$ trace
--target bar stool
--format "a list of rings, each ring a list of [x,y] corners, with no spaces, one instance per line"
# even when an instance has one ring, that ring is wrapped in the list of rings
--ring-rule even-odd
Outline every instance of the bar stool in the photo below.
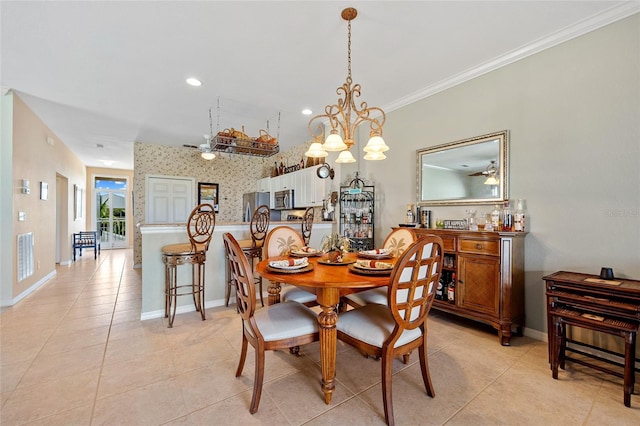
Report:
[[[196,311],[200,312],[203,321],[205,318],[204,302],[205,284],[205,267],[206,255],[215,225],[215,213],[211,204],[199,204],[190,214],[187,224],[187,231],[190,242],[162,246],[162,260],[165,265],[165,318],[169,318],[168,328],[172,328],[177,306],[177,297],[192,294]],[[177,277],[177,267],[184,264],[192,264],[192,275],[190,284],[179,284]]]
[[[314,218],[314,207],[310,207],[306,209],[303,217],[302,228],[302,235],[304,242],[304,244],[308,246],[310,241],[311,234]]]
[[[265,238],[266,237],[270,221],[270,211],[269,207],[265,205],[261,205],[253,212],[250,225],[251,239],[241,240],[237,241],[243,252],[249,260],[252,268],[254,267],[254,259],[262,260],[263,247]],[[231,287],[234,283],[229,274],[229,263],[230,259],[227,259],[227,281],[225,306],[228,306],[231,293]],[[263,293],[262,277],[256,274],[254,279],[259,288],[260,298],[262,306],[264,306]]]

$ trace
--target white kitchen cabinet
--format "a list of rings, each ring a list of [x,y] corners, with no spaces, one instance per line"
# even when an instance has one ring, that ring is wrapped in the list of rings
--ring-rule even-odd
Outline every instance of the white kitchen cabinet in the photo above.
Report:
[[[257,189],[256,187],[257,192],[271,192],[271,178],[269,177],[264,177],[266,178],[259,179],[257,182]]]

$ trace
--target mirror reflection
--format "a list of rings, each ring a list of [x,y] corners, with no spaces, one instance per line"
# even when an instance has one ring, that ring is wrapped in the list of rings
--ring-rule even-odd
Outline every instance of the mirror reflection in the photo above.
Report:
[[[507,148],[508,140],[508,131],[503,131],[445,144],[417,151],[417,195],[418,203],[422,205],[439,204],[488,204],[508,198]]]

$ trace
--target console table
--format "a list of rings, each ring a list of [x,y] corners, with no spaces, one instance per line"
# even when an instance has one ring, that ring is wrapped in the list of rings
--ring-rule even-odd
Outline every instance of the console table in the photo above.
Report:
[[[558,378],[558,368],[564,369],[565,361],[569,360],[624,379],[624,404],[630,407],[630,397],[634,390],[636,353],[636,338],[640,320],[640,281],[624,279],[601,280],[598,276],[580,273],[560,271],[544,277],[546,285],[549,357],[554,380]],[[604,333],[623,338],[625,343],[625,350],[622,354],[567,338],[566,329],[567,325]],[[590,348],[602,354],[610,354],[609,358],[624,359],[623,364],[589,351],[579,349]],[[605,364],[623,367],[623,371],[608,369]],[[580,354],[588,359],[572,357],[565,353],[568,352]],[[590,362],[592,358],[600,363]]]

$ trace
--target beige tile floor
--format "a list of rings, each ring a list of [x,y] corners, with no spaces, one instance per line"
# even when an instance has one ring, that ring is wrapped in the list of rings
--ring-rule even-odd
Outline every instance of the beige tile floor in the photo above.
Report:
[[[384,424],[380,382],[380,363],[364,357],[345,345],[339,345],[336,388],[331,405],[325,405],[321,397],[317,343],[305,347],[300,358],[283,351],[267,353],[264,389],[258,413],[251,415],[248,410],[252,392],[253,360],[250,354],[242,378],[234,377],[240,343],[240,320],[233,307],[209,309],[204,323],[195,312],[178,315],[173,329],[167,329],[165,319],[140,321],[141,272],[133,269],[131,250],[104,250],[97,261],[86,255],[69,267],[58,267],[57,276],[13,307],[3,309],[0,318],[0,386],[1,398],[0,425],[230,425],[234,424],[297,425],[333,424],[368,425]],[[402,425],[640,425],[640,398],[637,391],[632,398],[632,408],[623,407],[620,380],[572,364],[553,381],[547,361],[547,344],[527,337],[514,337],[511,347],[501,347],[492,329],[432,312],[429,325],[429,361],[436,397],[432,399],[425,394],[416,354],[407,366],[398,361],[394,364],[393,395],[396,423]]]

